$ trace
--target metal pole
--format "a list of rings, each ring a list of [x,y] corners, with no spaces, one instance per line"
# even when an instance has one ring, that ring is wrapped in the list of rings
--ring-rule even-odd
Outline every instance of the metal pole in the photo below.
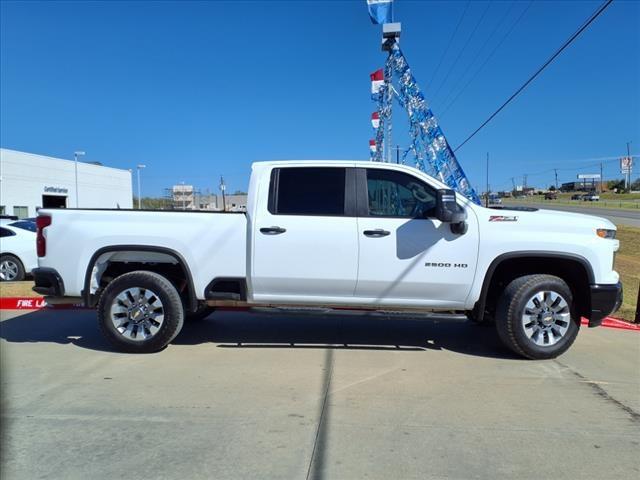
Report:
[[[555,175],[555,182],[556,192],[558,189],[558,182],[557,169],[554,169]]]
[[[630,163],[625,175],[625,190],[630,190],[630,181],[631,163]],[[629,162],[631,162],[630,147],[630,143],[632,142],[626,142],[627,150],[627,157],[629,158]]]
[[[138,166],[137,171],[137,180],[138,200],[138,208],[140,211],[141,207],[141,191],[140,172],[141,170]]]
[[[79,204],[78,183],[78,153],[74,151],[75,171],[75,190],[76,204],[76,208],[79,208]]]
[[[399,145],[396,145],[396,164],[399,164],[399,153],[400,149]]]
[[[487,151],[486,158],[486,194],[485,205],[488,209],[489,203],[489,154]]]
[[[603,164],[604,163],[600,162],[600,187],[599,189],[601,195],[603,192]]]

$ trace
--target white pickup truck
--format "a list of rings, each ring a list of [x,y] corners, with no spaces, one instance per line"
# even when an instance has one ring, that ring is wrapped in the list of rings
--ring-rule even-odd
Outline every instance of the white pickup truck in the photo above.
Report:
[[[614,224],[605,219],[579,214],[529,209],[489,209],[476,205],[428,175],[410,167],[384,163],[345,161],[256,162],[252,168],[246,213],[72,209],[46,209],[39,211],[37,241],[39,268],[34,271],[35,291],[45,295],[51,303],[82,300],[87,307],[96,307],[101,331],[116,348],[130,352],[160,351],[177,336],[185,320],[201,318],[217,306],[308,306],[385,310],[415,309],[468,315],[475,322],[494,322],[505,345],[524,357],[536,359],[553,358],[568,349],[578,334],[581,316],[589,319],[589,326],[598,326],[604,317],[617,309],[623,296],[618,274],[613,269],[614,255],[619,247]]]

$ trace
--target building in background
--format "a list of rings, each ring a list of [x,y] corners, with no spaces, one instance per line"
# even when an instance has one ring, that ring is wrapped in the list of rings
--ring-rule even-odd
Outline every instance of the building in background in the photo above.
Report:
[[[178,210],[187,210],[222,211],[224,208],[227,211],[246,211],[247,199],[247,194],[239,194],[225,195],[223,201],[223,196],[209,193],[203,194],[192,185],[179,184],[165,190],[165,197],[170,208]]]
[[[233,194],[231,195],[225,195],[225,202],[226,211],[246,211],[247,203],[247,194]],[[220,209],[222,209],[222,204],[220,204]]]
[[[187,185],[182,184],[178,185],[175,185],[168,191],[171,202],[172,209],[193,210],[197,209],[195,198],[195,190],[193,185]]]
[[[77,192],[76,188],[76,163],[72,160],[62,159],[1,148],[0,153],[0,215],[15,215],[21,218],[36,216],[38,208],[132,208],[133,204],[131,174],[129,170],[112,168],[99,164],[77,162]]]

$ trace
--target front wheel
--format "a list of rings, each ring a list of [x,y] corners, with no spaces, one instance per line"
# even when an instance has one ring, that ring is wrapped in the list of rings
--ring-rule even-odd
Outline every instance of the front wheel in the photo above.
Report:
[[[502,342],[513,351],[529,359],[549,359],[554,358],[565,352],[574,342],[579,330],[579,320],[575,312],[571,290],[563,280],[556,276],[536,274],[519,277],[508,284],[498,302],[496,313],[496,327]]]
[[[183,326],[184,314],[182,301],[178,292],[171,282],[157,273],[148,271],[134,271],[119,276],[108,284],[100,298],[97,308],[99,326],[104,336],[120,351],[134,353],[149,353],[161,350],[175,338]]]

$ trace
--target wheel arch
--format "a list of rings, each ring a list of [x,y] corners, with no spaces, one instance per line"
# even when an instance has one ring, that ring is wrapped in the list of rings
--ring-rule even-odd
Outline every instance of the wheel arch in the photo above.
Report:
[[[481,322],[489,305],[498,298],[496,288],[500,286],[500,282],[507,282],[520,276],[538,273],[555,275],[563,279],[569,286],[573,292],[575,303],[581,305],[578,311],[581,315],[587,315],[590,311],[591,302],[589,286],[595,282],[595,275],[589,262],[583,257],[577,254],[545,251],[522,251],[518,252],[510,252],[500,255],[493,260],[486,271],[479,298],[473,309],[473,315],[476,320]]]
[[[164,255],[172,258],[181,271],[186,283],[186,308],[190,311],[195,311],[198,304],[192,275],[188,264],[182,255],[178,252],[170,248],[158,246],[140,245],[114,245],[101,248],[94,252],[89,261],[86,267],[82,293],[83,300],[86,306],[93,308],[97,303],[99,296],[91,292],[91,281],[93,274],[93,270],[99,258],[106,254],[114,254],[126,252],[137,253],[135,252],[154,253]]]

